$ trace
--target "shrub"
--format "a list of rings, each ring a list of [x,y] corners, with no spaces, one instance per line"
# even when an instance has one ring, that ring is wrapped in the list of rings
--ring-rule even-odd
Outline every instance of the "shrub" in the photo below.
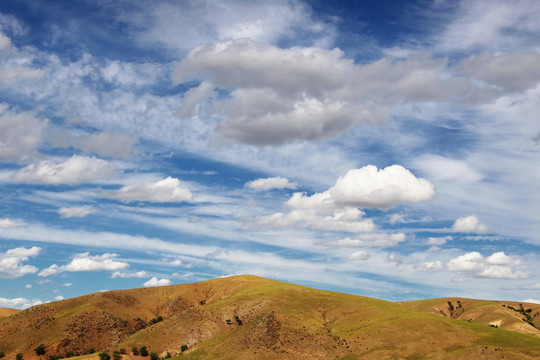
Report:
[[[34,349],[34,350],[36,354],[36,355],[41,356],[39,355],[44,355],[46,351],[45,349],[45,345],[44,344],[40,344],[39,346]]]
[[[126,355],[127,353],[125,349],[123,348],[122,347],[119,351],[121,354]]]
[[[181,352],[183,352],[187,350],[188,348],[189,347],[185,344],[181,346]]]
[[[171,352],[167,352],[165,358],[166,359],[168,359],[172,357],[173,356],[169,353]]]
[[[17,353],[16,356],[16,360],[23,360],[23,354],[21,353]]]
[[[151,352],[150,355],[150,359],[153,360],[159,360],[159,357],[157,353],[153,352]]]
[[[142,346],[139,351],[141,356],[145,357],[149,355],[149,353],[146,346]]]
[[[121,360],[122,358],[121,354],[120,352],[115,350],[114,352],[113,350],[113,359],[116,360]]]
[[[110,360],[111,358],[111,357],[108,353],[104,352],[100,352],[102,353],[99,353],[100,360]]]
[[[5,352],[4,351],[0,351],[0,358],[6,357],[5,356]]]

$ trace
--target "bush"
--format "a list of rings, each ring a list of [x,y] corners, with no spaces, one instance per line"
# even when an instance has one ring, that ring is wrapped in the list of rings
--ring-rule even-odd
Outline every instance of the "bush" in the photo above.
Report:
[[[114,352],[113,350],[113,359],[116,360],[121,360],[122,358],[121,354],[120,352],[115,350]]]
[[[127,353],[125,349],[123,348],[122,347],[119,351],[121,354],[126,355]]]
[[[36,354],[36,355],[41,356],[39,355],[44,355],[46,351],[45,349],[45,345],[44,344],[40,344],[39,346],[34,349],[34,350]]]
[[[4,351],[0,351],[0,359],[4,357],[5,357],[5,352]]]
[[[151,352],[150,355],[150,359],[153,360],[159,360],[159,357],[157,353],[153,352]]]
[[[139,351],[141,356],[145,357],[149,355],[149,353],[146,346],[142,346]]]
[[[23,360],[23,354],[21,353],[17,353],[16,356],[16,360]]]
[[[139,355],[139,351],[137,347],[132,347],[132,354],[136,356],[137,356]]]
[[[187,350],[188,348],[189,347],[185,344],[181,346],[181,352],[183,352]]]
[[[111,358],[111,357],[108,353],[104,352],[100,352],[102,353],[99,353],[100,360],[110,360]]]

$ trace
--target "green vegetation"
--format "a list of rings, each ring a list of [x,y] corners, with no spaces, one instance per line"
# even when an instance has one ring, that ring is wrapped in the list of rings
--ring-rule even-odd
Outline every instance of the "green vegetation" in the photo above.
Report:
[[[98,354],[100,359],[101,360],[110,360],[111,358],[111,356],[106,352],[102,352]]]
[[[23,360],[23,354],[21,353],[17,353],[16,356],[16,360]]]
[[[150,359],[153,360],[159,360],[159,355],[155,352],[150,352]]]
[[[134,346],[133,348],[132,346],[132,354],[136,356],[140,355],[138,348]]]
[[[149,353],[146,346],[142,346],[139,351],[140,355],[144,357],[148,356],[149,354]]]
[[[46,351],[45,346],[44,344],[40,344],[39,346],[34,349],[35,353],[39,356],[44,355]]]
[[[182,353],[186,351],[188,349],[188,345],[184,344],[181,346],[181,351]]]

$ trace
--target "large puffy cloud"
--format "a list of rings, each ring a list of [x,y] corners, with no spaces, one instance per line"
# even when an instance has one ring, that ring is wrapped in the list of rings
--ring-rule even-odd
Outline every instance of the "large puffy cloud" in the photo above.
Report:
[[[245,186],[251,189],[256,190],[284,189],[295,189],[297,185],[291,182],[287,179],[282,177],[274,177],[270,178],[260,178],[246,183]]]
[[[285,213],[276,213],[253,220],[254,223],[263,228],[299,226],[322,230],[352,232],[371,232],[375,230],[375,226],[370,219],[361,219],[366,214],[359,210],[360,207],[369,208],[387,209],[401,203],[425,201],[431,199],[434,195],[434,186],[425,179],[415,177],[411,172],[399,165],[395,165],[379,170],[375,166],[369,166],[351,170],[344,176],[339,178],[334,186],[326,191],[308,196],[304,193],[296,193],[285,203],[291,212]],[[397,238],[389,241],[382,241],[388,246],[396,245]],[[357,239],[360,245],[365,242],[361,239]]]
[[[357,65],[339,49],[329,50],[318,48],[295,47],[283,49],[246,40],[239,40],[200,46],[192,50],[172,74],[173,83],[177,84],[197,79],[214,82],[215,87],[230,90],[230,98],[216,102],[216,111],[221,109],[226,119],[218,125],[217,130],[220,134],[243,142],[259,145],[275,145],[298,139],[308,140],[328,138],[347,131],[351,126],[360,123],[381,123],[389,119],[389,105],[392,100],[411,102],[450,100],[462,94],[472,95],[463,89],[470,86],[467,80],[449,77],[447,73],[447,62],[443,59],[432,59],[427,56],[418,56],[402,61],[395,62],[386,58],[367,65]]]
[[[506,255],[504,252],[498,252],[493,254],[486,258],[477,252],[471,252],[450,260],[447,264],[447,269],[453,272],[470,275],[476,277],[481,277],[507,279],[517,279],[530,277],[528,273],[519,270],[514,271],[513,267],[520,265],[520,260]]]
[[[31,164],[13,173],[11,177],[12,181],[58,185],[64,184],[73,185],[80,183],[89,182],[98,179],[106,178],[114,173],[115,167],[105,160],[75,155],[64,162],[58,163],[48,160],[41,161],[37,164]]]
[[[191,200],[192,194],[188,188],[184,186],[177,178],[167,177],[167,178],[154,183],[147,183],[127,185],[117,190],[105,192],[103,196],[127,202],[139,201],[158,202],[162,203],[169,202],[181,202]]]
[[[55,264],[43,270],[37,275],[45,277],[58,274],[64,272],[84,272],[107,271],[113,271],[127,268],[129,264],[125,262],[114,260],[119,255],[110,253],[105,253],[101,255],[91,256],[90,256],[88,252],[75,255],[71,262],[65,265],[59,266]]]
[[[43,130],[47,125],[47,121],[36,118],[33,114],[25,112],[21,113],[15,113],[9,110],[5,104],[0,104],[0,160],[17,160],[26,155],[28,155],[41,143]]]
[[[334,187],[329,190],[332,199],[337,203],[355,207],[370,208],[387,209],[401,203],[426,201],[432,199],[435,193],[433,185],[428,181],[424,179],[415,177],[411,172],[399,165],[393,165],[379,170],[374,166],[370,165],[359,169],[350,170],[345,176],[339,178]]]
[[[40,253],[41,249],[40,247],[34,247],[30,248],[16,248],[8,250],[4,253],[0,253],[0,278],[18,278],[27,274],[35,273],[39,270],[35,267],[30,265],[22,265],[22,262],[27,261],[29,257],[35,257]]]
[[[470,216],[458,218],[455,222],[452,228],[452,231],[457,232],[462,232],[466,233],[471,232],[473,233],[484,232],[488,230],[487,226],[481,223],[476,215],[470,215]]]

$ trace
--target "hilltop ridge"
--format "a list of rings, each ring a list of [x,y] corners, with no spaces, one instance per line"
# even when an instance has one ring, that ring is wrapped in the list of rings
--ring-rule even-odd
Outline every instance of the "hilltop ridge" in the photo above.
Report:
[[[161,356],[182,354],[182,345],[187,347],[181,359],[318,359],[341,358],[345,359],[426,358],[432,357],[454,359],[474,358],[481,355],[489,359],[532,359],[540,357],[540,338],[534,322],[526,334],[481,324],[485,320],[481,316],[465,321],[438,313],[434,309],[444,307],[445,299],[424,300],[416,302],[397,303],[371,298],[319,290],[249,275],[241,275],[188,284],[103,292],[36,306],[0,319],[0,351],[4,351],[8,358],[14,358],[16,353],[22,353],[25,360],[38,358],[34,350],[40,343],[45,345],[46,357],[62,355],[88,354],[91,350],[112,352],[122,348],[128,350],[125,359],[136,359],[130,350],[144,345]],[[463,315],[472,317],[473,308],[484,308],[485,312],[496,312],[487,305],[477,306],[478,300],[462,299]],[[527,303],[526,308],[535,314],[540,308]],[[498,304],[505,314],[514,311]],[[504,323],[510,322],[510,318],[504,318]]]

